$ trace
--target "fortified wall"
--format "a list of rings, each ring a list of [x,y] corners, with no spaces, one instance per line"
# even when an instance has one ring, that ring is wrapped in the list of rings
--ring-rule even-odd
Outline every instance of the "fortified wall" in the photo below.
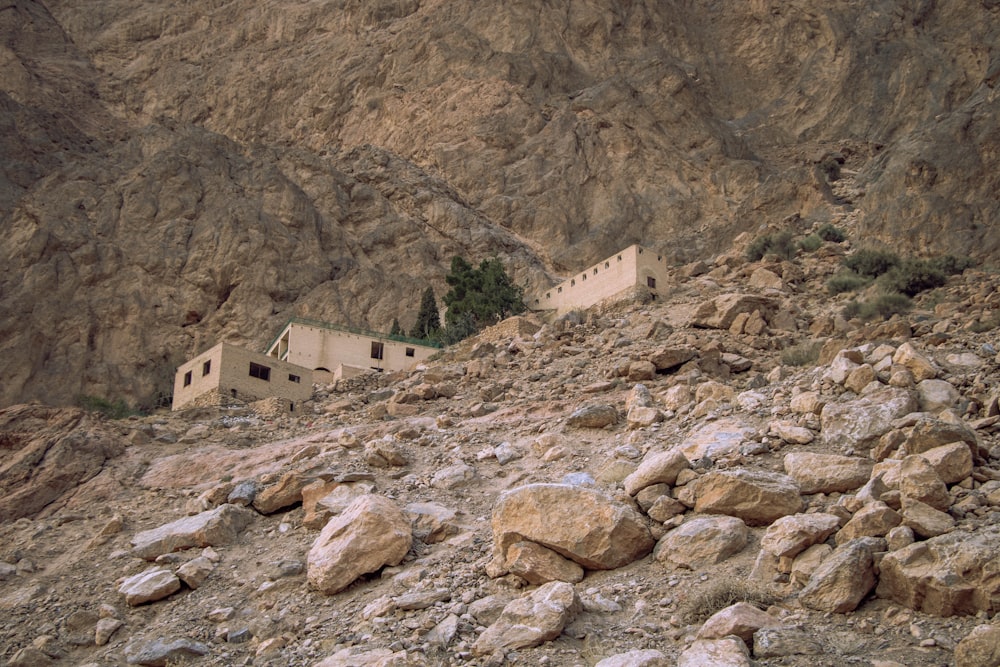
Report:
[[[663,296],[668,273],[665,257],[639,245],[633,245],[563,281],[558,285],[529,297],[527,305],[533,311],[555,311],[559,315],[575,309],[585,309],[607,299],[617,296],[638,286],[646,288],[654,296]]]

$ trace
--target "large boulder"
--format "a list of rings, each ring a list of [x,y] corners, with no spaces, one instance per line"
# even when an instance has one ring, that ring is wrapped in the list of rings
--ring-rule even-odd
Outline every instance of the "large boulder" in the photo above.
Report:
[[[696,462],[707,457],[713,459],[739,450],[740,446],[755,436],[757,429],[749,423],[737,418],[724,418],[708,423],[692,431],[679,447],[681,451],[689,461]]]
[[[566,423],[567,427],[586,428],[603,428],[617,423],[619,419],[619,415],[618,411],[614,406],[606,404],[598,404],[582,407],[577,409],[567,418]]]
[[[1000,667],[1000,624],[980,625],[975,628],[956,646],[954,655],[955,659],[955,667]]]
[[[663,537],[658,543],[654,552],[657,560],[664,563],[669,562],[693,569],[718,563],[740,552],[747,544],[749,532],[743,521],[735,517],[724,516],[697,518],[686,522]]]
[[[673,663],[661,652],[655,649],[636,649],[625,653],[613,655],[603,659],[596,663],[595,667],[671,667]]]
[[[560,484],[533,484],[516,488],[503,494],[494,507],[492,517],[494,544],[494,565],[498,573],[503,571],[508,549],[514,544],[525,540],[537,543],[589,569],[613,569],[630,563],[648,554],[654,546],[654,540],[642,518],[636,511],[592,488]]]
[[[805,606],[815,610],[838,613],[853,611],[876,584],[872,548],[867,539],[857,539],[837,547],[832,554],[823,560],[799,595],[800,602]]]
[[[702,513],[723,514],[740,518],[749,525],[767,525],[780,517],[800,512],[805,506],[798,485],[791,477],[777,473],[740,469],[709,472],[694,482],[696,498],[695,510]]]
[[[241,506],[230,504],[224,504],[214,509],[180,519],[165,525],[138,533],[131,540],[133,547],[132,552],[134,556],[148,560],[155,560],[159,555],[194,547],[221,546],[233,543],[244,528],[253,520],[254,512]]]
[[[181,581],[174,573],[167,569],[161,568],[154,568],[124,579],[118,590],[125,597],[126,603],[130,606],[137,606],[145,603],[152,602],[165,598],[181,589]]]
[[[734,636],[730,636],[719,639],[698,639],[682,652],[676,663],[676,667],[750,667],[752,664],[747,646],[742,640]]]
[[[860,398],[848,401],[826,403],[821,412],[821,424],[823,439],[828,445],[850,447],[857,449],[871,443],[892,428],[894,420],[915,411],[918,407],[916,399],[910,391],[898,388],[886,388]]]
[[[340,515],[330,520],[314,542],[308,554],[307,579],[313,587],[327,594],[334,594],[345,588],[361,575],[375,571],[386,565],[396,565],[404,558],[412,543],[411,525],[403,512],[390,500],[380,495],[366,495],[358,498]]]
[[[782,625],[777,618],[746,602],[738,602],[715,613],[702,626],[697,635],[698,639],[717,639],[732,635],[738,637],[748,644],[752,643],[755,632],[762,628],[772,628]]]
[[[973,532],[958,530],[924,541],[916,542],[902,549],[888,553],[880,562],[880,577],[877,592],[879,597],[890,599],[912,609],[939,616],[975,614],[980,611],[996,614],[1000,609],[1000,548],[1000,526],[992,525]]]
[[[695,312],[690,321],[691,326],[703,328],[729,329],[738,315],[745,313],[750,314],[757,310],[767,322],[778,309],[779,305],[775,299],[752,294],[724,294],[709,301],[702,303]]]
[[[797,481],[802,494],[845,492],[859,488],[869,480],[874,463],[869,459],[828,454],[801,452],[793,452],[786,455],[783,461],[785,472]]]
[[[514,600],[506,605],[498,620],[487,628],[474,643],[472,650],[477,655],[487,655],[499,650],[533,647],[554,639],[560,635],[563,629],[581,610],[581,602],[572,585],[564,582],[551,582],[540,587],[531,593]]]

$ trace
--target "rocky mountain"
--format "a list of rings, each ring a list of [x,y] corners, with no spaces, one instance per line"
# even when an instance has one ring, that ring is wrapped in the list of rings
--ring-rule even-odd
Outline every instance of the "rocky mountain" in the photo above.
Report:
[[[11,667],[70,664],[85,666],[231,665],[336,667],[548,665],[554,667],[834,667],[848,663],[876,667],[996,667],[1000,662],[1000,357],[1000,274],[974,267],[915,297],[912,311],[864,322],[839,315],[846,302],[875,293],[827,295],[826,284],[857,241],[852,238],[798,252],[792,259],[748,262],[738,250],[670,271],[671,295],[651,302],[632,295],[544,323],[533,316],[503,321],[409,372],[370,374],[315,388],[293,416],[273,401],[110,419],[76,409],[24,404],[0,410],[0,660]]]
[[[148,403],[164,390],[176,363],[218,339],[260,346],[293,314],[386,330],[395,316],[407,327],[428,284],[443,292],[448,262],[457,253],[474,260],[498,254],[529,290],[641,240],[681,263],[723,252],[740,233],[789,228],[797,231],[850,214],[860,238],[920,252],[950,252],[993,262],[997,256],[997,51],[1000,5],[991,1],[695,2],[550,3],[413,0],[295,2],[252,0],[184,6],[120,0],[13,0],[0,8],[0,221],[4,234],[0,303],[1,405],[32,399],[65,404],[84,394]]]

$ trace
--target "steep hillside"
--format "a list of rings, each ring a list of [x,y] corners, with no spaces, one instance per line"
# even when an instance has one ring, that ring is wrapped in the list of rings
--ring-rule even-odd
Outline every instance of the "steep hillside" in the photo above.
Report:
[[[502,256],[520,283],[532,288],[638,240],[682,262],[724,250],[739,232],[826,221],[850,213],[863,237],[918,249],[997,258],[997,112],[994,91],[1000,9],[994,2],[710,2],[548,3],[409,0],[302,2],[248,0],[187,6],[119,0],[18,0],[0,9],[0,149],[0,220],[5,236],[0,302],[4,382],[0,405],[33,398],[68,403],[81,393],[148,401],[163,389],[174,363],[217,339],[261,345],[293,313],[381,329],[413,318],[424,286],[440,290],[451,255]],[[846,195],[832,183],[838,169],[857,180]]]

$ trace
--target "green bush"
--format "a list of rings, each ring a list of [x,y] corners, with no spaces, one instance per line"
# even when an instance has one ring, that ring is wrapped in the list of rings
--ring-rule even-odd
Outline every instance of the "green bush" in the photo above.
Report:
[[[852,300],[847,303],[841,312],[843,318],[848,321],[860,317],[862,308],[862,304],[856,300]]]
[[[791,347],[787,348],[781,352],[781,360],[783,365],[789,366],[802,367],[817,364],[822,347],[821,343],[811,341],[798,344]]]
[[[751,243],[746,252],[746,256],[749,261],[757,261],[765,257],[774,257],[782,259],[793,259],[796,252],[796,246],[792,232],[784,231],[758,237]]]
[[[897,293],[912,297],[924,291],[943,286],[947,280],[945,273],[935,268],[930,262],[912,259],[906,259],[883,274],[879,277],[877,283],[880,289],[888,294]]]
[[[928,260],[931,267],[947,275],[959,275],[965,270],[975,265],[975,262],[970,258],[947,255]]]
[[[901,263],[898,255],[888,251],[872,249],[862,249],[847,257],[844,261],[845,267],[852,271],[863,276],[876,278]]]
[[[483,259],[477,269],[461,257],[455,256],[452,261],[450,273],[445,277],[450,289],[443,299],[446,305],[444,342],[451,343],[468,336],[507,317],[518,314],[526,310],[523,300],[523,289],[515,284],[505,270],[499,258]]]
[[[111,400],[100,397],[83,395],[78,398],[78,403],[81,408],[89,412],[99,413],[110,419],[122,419],[137,413],[122,399]]]
[[[868,321],[879,318],[886,320],[896,314],[902,314],[908,312],[912,307],[912,302],[908,297],[902,294],[883,294],[870,301],[861,304],[859,315],[862,319]]]
[[[827,290],[832,294],[837,294],[859,290],[870,284],[871,279],[865,277],[851,271],[843,271],[831,277],[826,284]]]
[[[814,252],[822,246],[823,241],[817,234],[813,234],[806,237],[799,242],[799,247],[806,252]]]
[[[831,224],[827,223],[820,227],[816,234],[821,240],[830,242],[840,243],[846,240],[846,236],[843,231]]]

